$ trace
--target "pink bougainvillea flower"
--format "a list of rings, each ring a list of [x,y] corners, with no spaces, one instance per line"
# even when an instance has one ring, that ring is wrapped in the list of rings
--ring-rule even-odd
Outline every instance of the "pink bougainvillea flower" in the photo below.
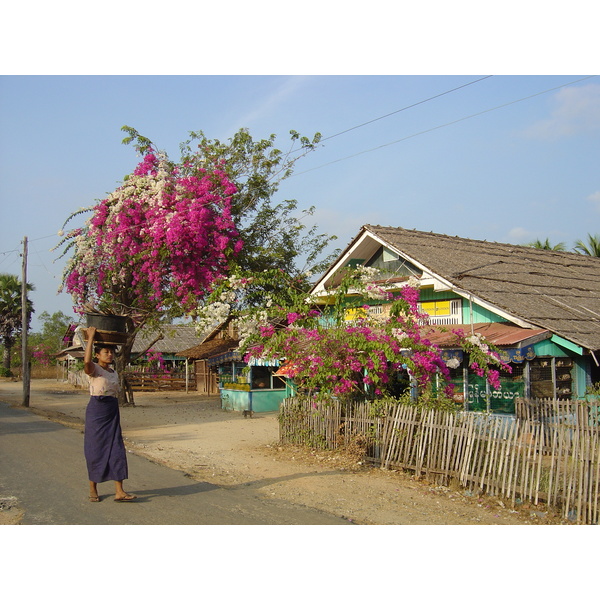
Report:
[[[93,207],[87,228],[73,233],[74,253],[65,270],[64,287],[72,296],[76,307],[117,299],[146,310],[160,310],[176,305],[187,311],[197,307],[198,298],[204,296],[215,280],[227,270],[230,256],[240,251],[242,243],[231,215],[231,195],[237,190],[222,169],[214,169],[209,175],[205,170],[184,177],[151,152],[142,161],[120,187]]]

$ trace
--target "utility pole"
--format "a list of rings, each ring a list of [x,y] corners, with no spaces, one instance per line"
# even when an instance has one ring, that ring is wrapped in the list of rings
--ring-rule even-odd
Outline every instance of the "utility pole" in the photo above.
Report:
[[[23,242],[22,282],[21,292],[22,314],[22,354],[21,358],[22,366],[23,396],[22,406],[29,407],[30,393],[30,369],[28,353],[28,344],[27,335],[28,325],[27,302],[27,261],[28,241],[25,235]]]

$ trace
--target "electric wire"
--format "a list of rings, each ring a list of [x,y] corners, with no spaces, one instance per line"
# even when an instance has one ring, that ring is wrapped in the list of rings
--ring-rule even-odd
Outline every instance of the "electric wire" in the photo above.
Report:
[[[291,175],[289,177],[295,177],[334,164],[402,142],[412,138],[444,128],[509,106],[568,86],[575,84],[597,76],[589,76],[564,84],[515,100],[476,113],[424,130],[415,133],[393,141],[344,157],[323,164]]]
[[[322,142],[329,140],[349,132],[378,121],[428,102],[454,92],[492,77],[492,75],[488,75],[454,88],[417,102],[376,118],[334,134],[321,139]]]

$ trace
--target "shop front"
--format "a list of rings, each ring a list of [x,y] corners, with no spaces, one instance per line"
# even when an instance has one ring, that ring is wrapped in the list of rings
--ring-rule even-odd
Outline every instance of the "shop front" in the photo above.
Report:
[[[279,361],[271,360],[252,359],[249,363],[243,362],[241,354],[234,351],[212,357],[208,361],[209,365],[218,368],[218,383],[222,409],[233,411],[247,411],[254,413],[278,411],[282,400],[294,394],[294,387],[292,382],[285,377],[275,374],[279,367]]]

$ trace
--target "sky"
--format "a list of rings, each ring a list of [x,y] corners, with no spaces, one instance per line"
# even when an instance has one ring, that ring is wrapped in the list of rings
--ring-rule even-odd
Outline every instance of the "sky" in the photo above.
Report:
[[[286,56],[272,45],[291,39],[306,25],[304,12],[289,35],[277,29],[267,41],[259,34],[238,40],[233,62],[224,59],[177,63],[181,67],[170,73],[159,58],[185,54],[186,45],[168,50],[125,47],[126,52],[100,60],[93,28],[84,66],[74,61],[81,53],[65,54],[60,30],[32,56],[24,54],[26,44],[16,32],[9,41],[22,59],[0,63],[0,272],[21,275],[23,238],[28,237],[27,280],[35,286],[33,331],[38,327],[37,316],[44,311],[73,314],[69,295],[57,293],[64,264],[53,250],[66,217],[79,208],[90,206],[114,190],[139,161],[133,146],[122,145],[124,124],[135,128],[175,160],[190,131],[202,130],[210,138],[226,140],[244,126],[256,140],[276,133],[276,146],[283,150],[290,148],[289,131],[293,129],[309,137],[320,132],[324,139],[316,150],[298,162],[293,176],[284,182],[274,200],[296,199],[300,209],[315,207],[314,217],[305,223],[339,238],[330,248],[345,248],[363,224],[394,226],[477,239],[518,244],[540,239],[573,247],[577,240],[600,232],[600,79],[586,60],[566,60],[561,49],[549,63],[523,55],[503,66],[504,55],[485,54],[478,60],[461,61],[472,46],[452,44],[422,64],[415,60],[397,62],[407,46],[407,32],[393,38],[375,33],[370,42],[371,59],[384,42],[388,60],[370,60],[371,73],[358,58],[361,50],[339,33],[337,39],[327,36],[327,43],[346,50],[346,61],[331,62],[332,50],[323,40],[312,54],[306,50],[314,40],[303,30],[301,60],[293,51],[300,42],[286,46]],[[246,58],[269,44],[277,62],[261,55],[249,71]],[[204,39],[193,42],[200,56],[214,57]],[[46,34],[41,17],[30,38],[40,42]],[[516,48],[527,36],[512,38]],[[82,33],[74,33],[81,47]],[[362,15],[351,16],[355,25]]]

